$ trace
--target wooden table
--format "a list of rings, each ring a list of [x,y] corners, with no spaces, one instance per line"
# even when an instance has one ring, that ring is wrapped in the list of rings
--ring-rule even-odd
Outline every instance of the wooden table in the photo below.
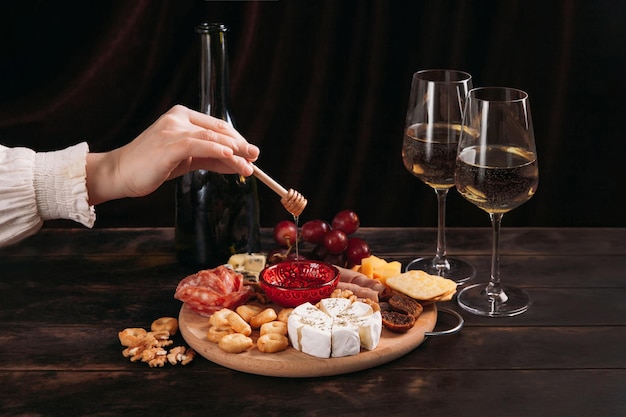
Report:
[[[289,379],[254,375],[226,369],[199,356],[188,366],[149,367],[143,363],[132,363],[122,355],[117,333],[125,327],[146,327],[157,317],[178,314],[182,304],[172,297],[177,283],[189,270],[177,265],[172,251],[173,229],[46,229],[18,245],[0,250],[0,379],[0,416],[130,416],[147,415],[170,416],[212,415],[221,416],[508,416],[626,416],[626,229],[598,229],[504,228],[502,235],[502,280],[526,288],[535,302],[527,313],[511,318],[484,318],[464,313],[454,302],[444,303],[462,314],[466,323],[460,334],[430,338],[404,357],[376,368],[339,376]],[[430,255],[434,248],[435,229],[370,229],[360,231],[378,256],[407,262],[417,255]],[[491,235],[490,228],[449,229],[448,236],[449,254],[463,256],[476,265],[480,279],[489,275]],[[438,328],[448,326],[441,313]],[[269,245],[269,231],[264,230],[265,245]]]

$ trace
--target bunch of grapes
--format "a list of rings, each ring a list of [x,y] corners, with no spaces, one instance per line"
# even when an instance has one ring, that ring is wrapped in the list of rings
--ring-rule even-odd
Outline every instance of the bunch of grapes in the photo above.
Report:
[[[308,257],[341,266],[350,267],[361,263],[361,259],[370,256],[370,247],[363,239],[351,236],[357,231],[360,225],[360,220],[357,214],[351,210],[344,210],[337,213],[330,223],[319,219],[315,219],[306,222],[302,225],[299,236],[297,227],[293,221],[285,220],[278,222],[275,226],[273,232],[274,239],[281,249],[272,252],[267,260],[271,263],[286,259],[295,259],[295,240],[299,238],[299,252],[300,259]]]

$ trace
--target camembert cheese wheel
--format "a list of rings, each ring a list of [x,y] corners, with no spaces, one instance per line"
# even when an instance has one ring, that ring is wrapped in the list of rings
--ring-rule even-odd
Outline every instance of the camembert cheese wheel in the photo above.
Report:
[[[374,312],[371,306],[359,301],[353,302],[344,298],[328,298],[320,301],[320,309],[308,302],[295,308],[289,316],[288,321],[288,333],[291,343],[294,348],[310,355],[323,358],[351,356],[359,353],[362,348],[369,350],[375,349],[379,342],[382,330],[382,317],[380,311]]]

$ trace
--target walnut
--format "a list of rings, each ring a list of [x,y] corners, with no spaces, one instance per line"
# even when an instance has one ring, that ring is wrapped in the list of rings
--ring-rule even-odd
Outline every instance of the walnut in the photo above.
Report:
[[[164,348],[171,345],[175,342],[169,339],[170,334],[167,330],[152,331],[148,331],[138,328],[128,328],[119,333],[121,342],[123,346],[127,346],[122,352],[123,356],[129,358],[131,362],[136,362],[140,361],[146,363],[151,367],[162,367],[168,362],[173,365],[180,363],[185,365],[192,361],[195,356],[195,352],[191,349],[180,346],[173,348],[168,351]]]
[[[374,312],[380,311],[381,309],[379,303],[373,300],[368,298],[365,298],[361,300],[360,301],[371,306]]]
[[[371,306],[374,312],[380,311],[380,306],[377,302],[368,298],[358,298],[351,290],[347,289],[341,289],[337,288],[330,294],[330,298],[344,298],[348,299],[353,303],[357,301],[360,301],[367,304]]]
[[[154,359],[158,356],[163,356],[167,354],[167,351],[161,348],[157,347],[151,347],[144,350],[141,355],[142,356],[142,360],[143,362],[147,362]]]
[[[167,355],[167,359],[170,364],[175,365],[177,364],[179,360],[185,352],[185,350],[186,350],[184,346],[178,346],[171,349],[170,350]]]
[[[144,349],[143,347],[139,346],[130,346],[132,347],[128,347],[122,351],[123,356],[126,357],[130,358],[130,362],[135,362],[141,360],[141,355]]]
[[[195,351],[188,349],[183,346],[178,346],[171,349],[167,355],[167,359],[170,364],[175,365],[178,363],[185,365],[192,361],[195,356]]]
[[[344,298],[348,299],[352,302],[358,301],[358,297],[351,290],[347,289],[341,289],[337,288],[330,293],[330,298]]]
[[[157,342],[157,346],[160,347],[166,347],[171,345],[175,342],[172,340],[161,340]]]
[[[182,355],[181,359],[181,363],[182,365],[186,365],[192,361],[195,357],[196,352],[192,349],[190,348],[186,350],[186,352]]]
[[[153,337],[156,340],[168,340],[170,336],[169,332],[166,330],[162,330],[158,331],[152,331],[147,333],[147,336]]]
[[[166,356],[164,355],[160,355],[149,361],[148,360],[148,365],[151,367],[162,367],[165,365],[166,361]]]

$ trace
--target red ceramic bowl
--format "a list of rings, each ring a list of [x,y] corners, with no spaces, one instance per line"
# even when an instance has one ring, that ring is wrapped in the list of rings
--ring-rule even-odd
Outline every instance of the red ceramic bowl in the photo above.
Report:
[[[275,303],[283,307],[294,307],[307,302],[316,303],[324,298],[328,298],[339,282],[339,270],[332,265],[312,260],[301,260],[299,261],[285,261],[267,267],[261,272],[259,280],[261,287],[269,298]]]

